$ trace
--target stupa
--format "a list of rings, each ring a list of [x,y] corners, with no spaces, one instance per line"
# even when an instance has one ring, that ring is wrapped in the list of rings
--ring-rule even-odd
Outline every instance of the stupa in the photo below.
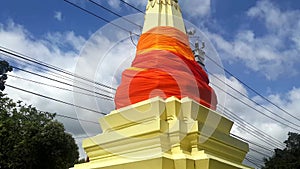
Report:
[[[84,140],[83,147],[90,161],[86,163],[75,165],[74,169],[251,169],[242,163],[249,149],[248,144],[230,136],[230,131],[234,123],[215,111],[218,100],[213,90],[209,85],[208,76],[199,64],[195,61],[193,52],[189,46],[189,42],[179,5],[177,0],[149,0],[146,10],[143,32],[138,43],[136,55],[131,67],[125,70],[122,75],[122,81],[116,92],[115,102],[117,109],[99,119],[103,133]]]

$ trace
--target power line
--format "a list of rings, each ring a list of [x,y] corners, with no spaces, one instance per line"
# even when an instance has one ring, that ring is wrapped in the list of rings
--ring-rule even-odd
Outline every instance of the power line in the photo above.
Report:
[[[57,99],[51,98],[50,97],[35,93],[31,92],[30,91],[15,87],[10,85],[6,85],[6,86],[19,90],[32,94],[42,97],[53,100],[54,101],[55,101],[69,105],[77,107],[83,109],[94,112],[99,113],[99,112],[94,110],[88,109],[84,107],[69,103],[62,101]],[[59,115],[59,116],[75,120],[79,120],[92,123],[96,123],[94,122],[85,120],[76,118],[63,115]],[[100,112],[102,114],[106,114],[101,112]],[[257,150],[256,152],[258,152]],[[261,152],[260,154],[262,154]]]
[[[125,28],[110,21],[90,11],[74,3],[69,1],[70,0],[63,0],[66,2],[79,9],[93,16],[97,17],[97,18],[102,20],[124,31],[134,34],[138,36],[141,36],[137,34],[128,30]]]
[[[270,140],[278,146],[281,147],[283,145],[282,142],[266,133],[263,131],[259,129],[253,125],[249,123],[245,120],[241,118],[227,108],[222,106],[221,106],[223,109],[225,114],[229,115],[230,114],[231,114],[231,118],[232,117],[243,124],[240,125],[246,127],[250,128],[250,130],[255,130],[257,134],[259,134],[258,136],[262,137],[266,137],[267,135],[268,139],[265,139],[269,141]]]
[[[271,139],[267,138],[265,134],[263,134],[259,133],[259,132],[260,131],[253,130],[249,127],[242,123],[244,122],[241,121],[235,121],[235,124],[247,133],[251,135],[257,139],[260,140],[266,144],[272,147],[276,146],[281,147],[282,147],[281,145],[275,142]],[[272,152],[274,151],[270,149],[268,148],[267,147],[268,151]],[[225,115],[230,116],[229,114],[225,114]],[[259,134],[258,136],[258,132]]]
[[[62,76],[62,77],[55,73],[50,69],[49,70],[44,68],[45,67],[38,67],[38,68],[43,70],[50,74],[51,75],[57,78],[63,79],[65,80],[69,80],[67,81],[72,80],[70,81],[74,83],[73,79],[69,77],[66,76]],[[107,92],[109,92],[105,90],[96,86],[91,86],[90,84],[80,81],[75,81],[85,85],[90,86],[93,88],[94,88],[101,91]],[[9,57],[11,57],[10,55],[4,54],[2,52],[2,55]],[[32,64],[30,62],[28,63],[27,64],[34,66],[32,67],[36,67],[36,66]],[[73,92],[77,93],[81,93],[81,92],[74,90]],[[21,61],[19,58],[15,58],[17,59]],[[87,93],[84,95],[89,95],[91,94],[87,94]],[[103,97],[98,97],[101,98],[106,99]],[[29,62],[28,61],[25,60],[25,62]],[[48,85],[48,86],[50,85],[46,84],[44,85]],[[108,94],[112,94],[114,93],[110,93]],[[23,80],[25,80],[24,77]],[[96,94],[95,97],[97,97]],[[9,75],[12,76],[14,75]],[[40,83],[39,81],[38,83]],[[27,80],[28,82],[28,79]]]
[[[92,112],[103,115],[107,115],[108,114],[98,111],[88,108],[82,106],[76,105],[72,103],[67,102],[57,99],[47,96],[33,92],[20,88],[7,84],[4,84],[8,87],[21,91],[35,95],[41,97],[54,101],[68,105],[76,107],[82,109]]]
[[[220,81],[224,83],[227,86],[233,90],[246,98],[250,101],[254,103],[265,110],[277,117],[296,126],[299,127],[300,127],[300,125],[294,123],[284,118],[273,112],[269,109],[263,106],[257,102],[252,99],[248,98],[247,96],[231,86],[218,77],[215,75],[211,73],[209,73]],[[214,86],[216,86],[215,84]]]
[[[25,60],[26,61],[37,64],[38,65],[45,67],[51,70],[55,70],[55,71],[63,73],[68,75],[74,77],[78,78],[82,80],[87,81],[93,84],[99,85],[99,86],[113,90],[117,90],[113,88],[113,87],[102,84],[103,83],[96,82],[85,77],[80,76],[73,73],[65,70],[56,66],[51,65],[47,63],[41,61],[28,56],[17,52],[7,48],[0,46],[0,52],[5,52],[1,54],[3,54],[9,57],[13,56],[13,57]],[[108,92],[110,92],[103,89],[102,90],[103,91]],[[64,77],[67,77],[65,76],[61,75]],[[100,87],[99,89],[101,90]],[[67,78],[69,78],[68,76]]]
[[[76,93],[84,95],[98,98],[107,100],[107,98],[103,97],[90,94],[78,91],[76,91],[69,89],[53,85],[44,83],[42,82],[37,81],[25,78],[24,78],[17,76],[8,74],[8,76],[19,79],[30,82],[42,85],[51,87],[67,91]]]
[[[130,4],[124,0],[120,0],[120,1],[134,9],[143,14],[144,14],[146,13],[136,7]]]
[[[263,160],[256,157],[252,155],[248,154],[247,156],[249,157],[260,164],[263,164],[265,162]]]
[[[251,160],[255,163],[258,164],[256,165],[260,167],[258,168],[262,168],[263,165],[264,167],[264,161],[263,160],[256,157],[252,155],[249,154],[245,157]]]
[[[75,139],[80,139],[89,137],[86,133],[85,136],[79,136],[73,138]]]
[[[248,126],[242,121],[240,121],[229,114],[225,113],[225,115],[237,120],[236,122],[235,120],[235,124],[247,133],[253,136],[257,139],[260,140],[266,144],[272,147],[275,145],[279,147],[282,147],[281,144],[279,144],[271,139],[266,137],[266,134],[264,133],[260,133],[260,131],[256,130],[254,130]],[[271,149],[267,149],[272,152],[273,150]],[[258,134],[259,132],[259,136]]]
[[[247,156],[245,159],[252,164],[259,168],[261,168],[261,166],[257,164],[253,161],[251,160],[253,159],[249,159]]]
[[[231,73],[225,69],[224,69],[227,73],[234,77],[247,87],[266,100],[270,102],[275,106],[278,108],[280,107],[278,106],[266,98],[264,97],[256,91],[246,84],[236,77]],[[300,127],[300,126],[292,122],[285,119],[278,115],[266,108],[262,106],[265,109],[274,115],[280,118],[285,121],[294,125]],[[122,2],[133,8],[142,13],[144,13],[144,12],[138,9],[132,5],[126,2],[127,1],[119,0]],[[207,56],[210,60],[211,60],[218,66],[222,68],[224,68],[220,66],[220,65],[209,57]],[[285,114],[286,113],[295,118],[299,120],[300,120],[300,119],[285,111]],[[100,4],[93,2],[95,1],[89,0],[87,1],[90,1],[99,6]],[[70,1],[64,0],[72,4],[74,3],[69,2]],[[258,103],[252,100],[250,101],[252,101],[259,105]],[[109,10],[110,11],[115,14],[113,11]],[[274,121],[274,118],[270,118],[273,119]],[[275,120],[278,122],[280,121]],[[295,130],[299,131],[298,129]],[[77,6],[76,3],[75,6]],[[285,110],[281,109],[282,110],[284,111]],[[103,7],[102,4],[101,6]],[[294,127],[293,129],[295,129]]]
[[[254,142],[244,138],[236,135],[232,133],[230,135],[234,137],[244,141],[248,143],[250,143],[267,151],[272,152],[274,151],[270,149],[269,148]]]
[[[65,118],[70,119],[78,121],[86,122],[99,125],[100,124],[94,121],[86,120],[82,119],[69,116],[58,114],[55,115],[63,118]]]
[[[235,96],[227,92],[223,89],[220,87],[216,85],[212,84],[213,85],[217,88],[221,90],[229,95],[240,102],[252,109],[269,118],[285,126],[300,132],[300,130],[291,126],[280,121],[268,115],[254,107],[250,105],[244,101],[241,100]],[[289,121],[288,121],[288,122],[292,123]],[[293,122],[292,124],[294,124]]]
[[[270,155],[264,153],[255,149],[250,147],[249,149],[252,151],[265,157],[270,157]]]
[[[253,92],[271,104],[276,107],[280,110],[292,117],[298,120],[299,122],[300,120],[298,117],[297,117],[293,115],[277,105],[261,94],[251,87],[241,80],[235,76],[230,72],[224,68],[218,63],[214,60],[208,56],[207,55],[205,56],[209,59],[219,67],[222,69],[231,76],[238,80],[241,83]]]
[[[98,3],[93,0],[86,0],[88,1],[96,5],[96,6],[100,7],[105,10],[117,16],[130,23],[140,28],[141,30],[142,28],[142,26],[134,22],[133,22],[130,20],[126,18],[125,18],[119,14],[102,5]]]
[[[113,97],[97,92],[87,89],[82,87],[76,86],[75,85],[64,82],[61,81],[56,79],[50,78],[46,76],[36,73],[20,68],[13,66],[11,66],[15,69],[31,74],[37,76],[53,81],[66,85],[71,87],[78,88],[78,89],[93,93],[97,94],[104,97],[102,98],[105,99],[112,101],[113,99]]]

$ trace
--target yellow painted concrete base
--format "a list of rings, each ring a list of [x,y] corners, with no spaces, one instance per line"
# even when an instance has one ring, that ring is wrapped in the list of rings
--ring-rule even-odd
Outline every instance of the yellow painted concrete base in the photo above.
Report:
[[[191,99],[187,98],[180,100],[173,97],[164,100],[158,97],[156,97],[112,112],[99,120],[103,133],[87,139],[83,140],[83,146],[91,162],[75,165],[75,169],[251,169],[248,167],[241,164],[249,148],[247,144],[234,138],[230,137],[229,133],[233,124],[232,122],[216,112],[206,108]]]

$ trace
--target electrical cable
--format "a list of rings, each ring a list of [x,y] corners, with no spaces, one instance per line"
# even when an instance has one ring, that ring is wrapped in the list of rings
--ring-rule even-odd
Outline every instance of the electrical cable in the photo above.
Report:
[[[225,72],[236,79],[242,84],[248,88],[250,90],[268,102],[280,110],[297,120],[300,121],[300,118],[297,117],[288,112],[279,106],[274,103],[264,96],[251,87],[235,76],[230,72],[222,67],[221,65],[211,58],[209,56],[205,55],[208,59],[209,59],[219,67],[222,69],[224,69]]]
[[[257,150],[250,147],[249,149],[252,151],[265,157],[270,157],[270,155],[269,155]]]
[[[245,125],[243,121],[240,121],[234,118],[233,117],[232,115],[225,113],[224,114],[233,120],[237,126],[238,127],[242,130],[251,135],[257,139],[260,140],[271,147],[274,147],[274,145],[280,147],[282,147],[282,145],[277,143],[278,142],[275,142],[271,139],[266,137],[265,134],[262,134],[258,135],[259,131],[251,129],[251,128],[246,125]],[[268,148],[269,151],[273,151],[273,150]]]
[[[266,147],[262,145],[249,140],[242,137],[236,135],[232,133],[230,133],[230,135],[236,138],[244,141],[248,143],[252,144],[265,150],[271,152],[273,152],[273,150]]]
[[[130,37],[131,41],[134,46],[137,46],[137,44],[133,41],[132,34],[130,31]]]
[[[282,147],[282,146],[278,144],[271,139],[265,137],[265,135],[259,135],[261,136],[257,135],[257,131],[251,129],[247,126],[243,126],[243,122],[237,121],[235,121],[235,126],[236,124],[238,128],[239,127],[242,130],[246,132],[246,133],[251,135],[257,139],[272,147],[276,146],[281,147]],[[266,149],[268,151],[273,152],[273,150],[269,148],[266,147],[262,149]],[[225,115],[229,115],[230,116],[229,114],[225,114]]]
[[[245,139],[234,134],[230,134],[233,136],[239,139],[243,140],[247,142],[255,145],[259,147],[268,151],[273,151],[269,149],[264,147],[263,146],[258,144]],[[9,75],[10,76],[16,78],[17,78],[28,81],[36,83],[45,85],[53,87],[58,87],[56,86],[50,85],[43,83],[31,80],[25,78],[17,77],[19,76]],[[81,120],[81,121],[90,122],[92,121]],[[70,117],[69,118],[76,120],[76,118]],[[65,117],[67,116],[61,115],[58,116]],[[64,89],[66,88],[61,88]],[[60,88],[59,86],[58,88]],[[98,124],[97,122],[96,124]]]
[[[252,99],[249,98],[244,94],[234,88],[225,82],[224,83],[224,84],[233,90],[246,98],[250,101],[257,105],[258,106],[262,108],[275,116],[281,119],[294,125],[298,127],[300,127],[300,125],[299,125],[288,120],[284,118],[273,112],[269,109],[263,106],[257,102]],[[223,82],[220,78],[215,75],[211,73],[208,73],[211,75],[216,78],[220,81]],[[215,84],[214,86],[216,86]]]
[[[122,30],[130,33],[132,31],[130,31],[125,28],[110,21],[90,11],[74,3],[69,1],[70,0],[63,0],[66,2],[79,9],[85,12],[98,18],[108,23],[109,24],[110,24]],[[132,33],[138,36],[141,36],[133,32]]]
[[[263,160],[256,157],[252,155],[248,154],[246,155],[251,158],[253,160],[260,164],[264,164],[264,161]]]
[[[69,81],[71,79],[71,82],[75,83],[74,82],[72,78],[64,76],[62,77],[55,73],[53,75],[53,72],[50,68],[49,70],[42,67],[38,67],[38,68],[44,70],[45,72],[46,70],[49,75],[50,73],[50,75],[60,79],[68,80]],[[94,88],[98,90],[104,91],[105,92],[109,92],[101,88],[95,86],[91,86],[90,84],[80,81],[77,82],[81,82],[79,83],[89,86],[92,88]],[[37,66],[30,64],[32,63],[25,63],[28,65],[32,65],[31,66],[35,67]],[[81,92],[73,90],[73,92],[77,93],[81,93]],[[3,54],[1,55],[4,55],[10,57],[9,55],[1,53]],[[85,95],[89,95],[92,96],[92,95],[85,93]],[[113,95],[113,93],[108,93],[111,94]],[[96,95],[93,96],[97,97]],[[18,60],[20,59],[18,58],[17,58]],[[102,98],[104,98],[103,96]]]
[[[220,106],[224,111],[224,113],[230,114],[232,117],[238,121],[242,122],[244,126],[245,124],[251,128],[257,132],[255,133],[258,133],[260,137],[264,137],[266,136],[269,138],[266,140],[273,140],[271,141],[277,145],[281,145],[278,147],[280,147],[284,146],[282,142],[275,138],[269,135],[263,131],[259,129],[253,125],[249,123],[245,120],[241,118],[234,113],[232,111],[225,107],[221,106]]]
[[[130,23],[140,28],[140,29],[144,28],[142,26],[134,22],[133,22],[130,20],[126,18],[125,18],[119,14],[102,5],[98,3],[93,0],[86,0],[88,1],[105,10],[117,16]]]
[[[120,1],[134,9],[143,14],[144,14],[146,13],[136,7],[130,4],[124,0],[120,0]]]
[[[67,105],[76,107],[82,109],[92,112],[103,115],[107,115],[108,114],[98,111],[88,108],[81,106],[71,103],[67,102],[57,99],[47,96],[33,92],[20,88],[7,84],[5,84],[5,86],[21,91],[35,95],[41,97],[54,101],[65,104]]]
[[[230,118],[235,122],[237,126],[242,127],[240,128],[245,130],[244,131],[248,132],[256,138],[264,142],[272,147],[275,145],[279,147],[281,147],[283,146],[281,142],[278,139],[278,143],[277,141],[274,141],[273,137],[269,136],[270,137],[266,137],[269,135],[264,132],[254,127],[245,121],[246,120],[240,119],[236,114],[235,116],[233,112],[228,112],[226,108],[222,106],[224,115],[225,115]]]
[[[87,122],[92,124],[96,124],[98,125],[100,124],[94,121],[86,120],[82,119],[69,116],[58,114],[55,115],[59,117],[75,120],[78,121]]]
[[[80,139],[89,137],[86,133],[85,136],[79,136],[73,138],[75,139]]]
[[[25,55],[12,50],[4,47],[0,46],[0,52],[3,52],[11,56],[13,56],[17,58],[23,59],[23,60],[31,62],[45,67],[56,71],[59,72],[61,72],[70,76],[72,76],[89,82],[112,90],[117,90],[109,86],[108,86],[98,82],[96,82],[87,78],[77,75],[71,72],[65,70],[56,66],[51,65],[47,63],[41,61]],[[103,91],[105,91],[104,89]],[[106,92],[108,92],[107,90]]]
[[[107,99],[108,100],[113,101],[113,97],[111,96],[106,95],[101,93],[90,90],[82,87],[76,86],[75,85],[64,82],[62,82],[62,81],[47,77],[43,75],[36,73],[20,68],[13,66],[12,66],[13,68],[18,70],[21,71],[34,75],[50,80],[66,85],[71,87],[78,88],[78,89],[93,93],[97,94],[104,97],[103,98],[103,99]]]
[[[90,94],[78,91],[76,91],[69,89],[53,85],[48,84],[41,82],[25,78],[24,78],[17,76],[8,74],[8,76],[19,79],[30,82],[42,85],[51,87],[67,91],[76,93],[88,96],[95,97],[100,99],[104,99],[107,100],[107,98],[103,97]]]
[[[232,74],[232,73],[225,69],[218,63],[208,56],[206,54],[206,57],[210,59],[212,61],[219,67],[223,69],[227,73],[231,76],[235,78],[241,83],[244,85],[253,92],[268,102],[282,111],[292,117],[300,121],[300,119],[283,109],[274,103],[272,102],[268,99],[252,88],[248,85]],[[119,0],[122,2],[130,6],[135,9],[136,9],[136,8],[130,4],[129,4],[123,0]],[[283,118],[272,112],[272,114],[282,119],[287,120]],[[138,9],[137,10],[140,12],[144,14],[145,14],[144,12]],[[300,127],[300,126],[294,123],[291,124],[293,124],[299,127]],[[256,103],[258,103],[252,100],[250,100]],[[271,112],[269,109],[267,110]],[[288,121],[288,122],[292,123],[289,121]],[[298,129],[297,131],[299,131]]]
[[[214,86],[220,90],[226,93],[233,98],[240,102],[259,113],[279,123],[283,125],[292,129],[300,132],[300,130],[291,126],[280,121],[268,115],[254,107],[250,105],[244,101],[241,100],[235,96],[225,91],[225,90],[218,86],[211,83]]]
[[[259,168],[261,168],[261,166],[257,164],[253,161],[251,161],[253,160],[248,158],[248,157],[244,158],[250,163],[254,165]]]

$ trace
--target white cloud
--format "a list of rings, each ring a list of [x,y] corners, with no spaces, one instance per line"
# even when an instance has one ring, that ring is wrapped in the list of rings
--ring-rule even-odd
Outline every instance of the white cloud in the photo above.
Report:
[[[38,59],[65,69],[79,74],[90,79],[95,80],[116,87],[120,79],[120,75],[123,69],[129,65],[131,60],[134,55],[134,47],[128,37],[128,33],[120,32],[117,28],[105,27],[102,31],[95,34],[89,43],[85,44],[85,48],[78,58],[78,54],[87,39],[77,35],[73,31],[65,32],[50,32],[41,39],[37,39],[23,27],[10,21],[7,25],[0,25],[0,46],[4,46],[25,54],[36,57]],[[228,57],[245,61],[247,66],[251,67],[255,71],[261,71],[272,78],[278,77],[271,72],[275,69],[285,71],[284,66],[296,62],[294,57],[289,57],[288,53],[292,53],[294,51],[281,49],[283,44],[280,38],[275,36],[272,32],[267,36],[257,37],[253,31],[249,30],[239,31],[239,33],[232,42],[227,40],[216,34],[209,35],[218,46],[218,48],[227,53]],[[56,89],[40,86],[14,79],[9,76],[8,84],[20,87],[69,102],[74,102],[82,106],[103,111],[107,113],[114,107],[113,102],[104,102],[94,98],[88,97],[81,97]],[[227,107],[241,117],[259,128],[263,129],[269,134],[283,141],[289,129],[275,122],[244,106],[239,102],[228,95],[225,100],[219,100],[219,102],[225,102]],[[76,109],[77,114],[74,114],[74,108],[61,104],[39,98],[35,96],[23,93],[7,88],[6,91],[13,99],[20,99],[41,109],[53,112],[66,113],[71,116],[78,115],[79,118],[90,120],[94,120],[101,116],[90,112]],[[295,111],[300,109],[299,104],[300,88],[294,88],[286,95],[279,93],[271,94],[267,97],[272,101],[288,111],[299,117]],[[246,96],[250,97],[247,91],[242,84],[232,77],[228,78],[223,77],[229,85],[235,88]],[[228,87],[228,91],[252,106],[267,113],[267,112]],[[255,100],[260,101],[263,105],[286,118],[291,119],[286,115],[271,105],[255,97]],[[99,128],[82,123],[85,132],[94,133],[101,130]],[[70,127],[70,132],[84,134],[76,127],[71,128],[75,121],[68,121],[66,118],[65,125]],[[42,72],[27,65],[23,65],[30,70],[45,74],[47,76],[55,78],[50,72]],[[36,77],[21,72],[13,71],[14,74],[31,79],[35,79]],[[64,87],[68,86],[47,80],[39,78],[37,80],[46,83]],[[241,131],[236,128],[235,133],[242,136],[252,139],[247,133]],[[215,88],[217,95],[223,92]],[[125,41],[116,41],[116,39],[122,39]],[[89,86],[93,91],[95,88]],[[88,86],[80,84],[84,87]]]
[[[231,133],[244,138],[253,142],[264,146],[272,150],[276,148],[284,148],[283,141],[287,139],[288,132],[298,132],[298,130],[294,130],[271,119],[261,114],[263,113],[284,123],[295,128],[299,129],[300,128],[290,123],[299,124],[299,121],[287,114],[259,96],[255,96],[251,97],[250,96],[245,87],[239,81],[232,77],[226,78],[219,75],[218,79],[223,79],[228,85],[224,85],[223,82],[218,82],[215,80],[212,86],[217,94],[219,103],[224,107],[228,109],[233,113],[242,119],[241,124],[238,123],[236,118],[233,118],[226,114],[230,113],[227,110],[225,115],[231,119],[235,122]],[[299,119],[300,116],[297,110],[300,110],[300,105],[298,104],[300,100],[300,88],[293,88],[287,93],[274,93],[265,97],[267,98],[281,108]],[[254,145],[250,143],[250,147],[256,150],[260,150],[265,154],[272,155],[272,153]],[[255,153],[255,151],[250,150],[249,154],[255,157],[260,159],[264,158],[262,155]],[[253,129],[249,124],[254,126],[265,133],[267,133],[263,135],[259,134],[256,129]],[[224,93],[223,89],[228,93],[226,97],[220,97]],[[217,112],[224,112],[224,109],[219,107]],[[291,123],[286,122],[278,117],[281,117],[291,122]],[[248,99],[251,99],[260,104],[258,105]],[[268,110],[278,115],[277,117],[269,112]],[[272,142],[278,140],[282,143],[274,143]],[[268,139],[265,141],[263,141],[258,138],[264,139],[266,138]],[[214,85],[220,86],[222,89],[218,88]],[[268,138],[266,134],[274,138]],[[250,132],[254,131],[254,135]],[[247,105],[252,107],[250,109]],[[234,88],[235,90],[231,89]],[[243,104],[245,103],[248,105]],[[263,106],[264,108],[260,107]]]
[[[116,8],[120,8],[120,1],[118,0],[109,0],[108,3],[111,7]]]
[[[285,121],[271,114],[268,110],[289,121],[296,124],[300,124],[297,120],[263,99],[258,96],[250,97],[245,88],[241,83],[231,76],[230,78],[225,78],[225,82],[229,85],[222,88],[226,90],[226,91],[235,97],[233,97],[227,94],[226,100],[219,100],[220,103],[225,102],[226,108],[230,110],[237,115],[242,118],[249,123],[253,125],[262,130],[268,134],[280,140],[284,141],[286,139],[288,131],[298,132],[273,120],[261,114],[263,113],[287,124],[296,128],[296,126]],[[269,100],[286,111],[299,119],[300,117],[296,110],[300,109],[300,105],[298,104],[300,100],[300,88],[293,88],[286,94],[279,93],[273,94],[266,96]],[[250,134],[239,130],[234,130],[234,134],[235,133],[246,138],[249,138],[249,136],[245,137]],[[214,86],[213,86],[218,96],[225,92],[224,91]],[[260,104],[258,105],[248,99],[251,99]],[[256,141],[262,144],[266,144],[260,141],[256,139]],[[250,109],[247,105],[252,107]],[[219,86],[221,84],[215,84]],[[265,109],[261,107],[262,105]],[[234,88],[235,90],[231,89]],[[248,105],[243,104],[245,103]]]
[[[138,7],[143,8],[142,11],[145,10],[146,4],[147,6],[147,1],[145,0],[136,1],[134,0],[126,0],[124,1],[134,6]],[[127,6],[124,4],[123,4],[123,5]]]
[[[256,34],[254,30],[239,30],[234,39],[229,41],[217,34],[209,33],[212,40],[220,51],[224,53],[221,55],[227,58],[225,60],[235,61],[237,62],[241,61],[249,68],[256,73],[261,73],[268,79],[273,80],[279,77],[288,75],[289,76],[293,76],[299,73],[299,71],[296,65],[300,63],[297,55],[300,51],[300,10],[288,11],[283,11],[269,1],[268,0],[258,1],[258,3],[247,12],[249,17],[254,19],[258,18],[262,20],[267,29],[267,33],[263,35]]]
[[[92,36],[94,37],[89,41],[71,31],[61,32],[48,32],[43,37],[38,39],[22,26],[11,21],[6,24],[0,24],[0,46],[5,47],[34,58],[71,72],[75,72],[83,77],[111,86],[116,87],[120,80],[121,74],[123,70],[130,65],[135,53],[135,47],[129,38],[130,34],[126,32],[122,32],[117,28],[110,25],[106,26],[100,31]],[[83,107],[107,113],[114,109],[114,103],[111,101],[105,101],[101,99],[84,95],[75,94],[67,91],[40,85],[19,79],[17,79],[9,76],[7,84],[70,103],[74,103]],[[96,113],[59,103],[7,87],[5,91],[13,100],[23,100],[26,104],[31,104],[41,110],[47,111],[97,122],[102,115]],[[60,78],[61,73],[50,71],[46,71],[26,63],[0,55],[2,59],[10,60],[12,64],[32,72],[38,73],[50,78],[58,80],[90,90],[102,93],[104,93],[93,86],[96,84],[88,85],[86,80],[83,85],[82,80],[77,79],[74,83],[71,79]],[[58,117],[64,124],[68,131],[77,135],[85,135],[83,134],[93,135],[101,132],[100,126],[94,124],[83,122],[79,123],[73,120]],[[25,73],[20,71],[15,70],[10,74],[44,83],[81,92],[89,93],[83,90],[74,88],[70,86]],[[108,95],[114,96],[112,93]]]
[[[62,12],[58,11],[55,11],[54,14],[54,18],[59,21],[62,21],[63,16],[62,18]]]
[[[191,0],[187,1],[179,1],[182,11],[188,15],[186,16],[195,17],[201,17],[209,15],[211,11],[211,0]],[[148,2],[147,0],[138,0],[140,1],[132,0],[124,0],[128,3],[138,8],[143,11],[145,11],[146,6]],[[108,3],[110,6],[116,9],[120,8],[121,7],[131,8],[122,2],[118,0],[109,0]],[[134,10],[135,9],[132,9],[136,12],[138,12]]]
[[[75,71],[76,64],[78,57],[78,53],[85,41],[83,37],[75,35],[74,32],[68,32],[60,33],[58,32],[46,34],[43,38],[37,39],[22,26],[17,24],[10,20],[7,24],[0,24],[0,46],[11,49],[18,52],[42,61],[64,69],[71,72]],[[5,91],[11,99],[17,100],[21,100],[28,104],[31,104],[41,110],[73,117],[77,116],[74,107],[70,106],[43,98],[7,87],[6,87]],[[31,91],[43,95],[67,102],[73,103],[73,92],[66,91],[46,86],[36,84],[9,76],[6,83],[13,86]],[[44,76],[72,84],[74,82],[58,77],[61,73],[50,71],[46,71],[40,68],[36,67],[38,65],[33,66],[29,63],[12,58],[6,57],[1,54],[1,58],[10,61],[15,66],[20,67],[29,71],[41,74]],[[13,75],[47,84],[65,88],[72,90],[74,89],[70,86],[66,85],[50,80],[29,74],[15,69],[11,74]],[[66,126],[67,131],[77,134],[84,134],[81,132],[84,132],[79,123],[73,120],[58,117]],[[98,125],[98,127],[92,124],[94,129],[100,130]],[[81,106],[86,107],[86,103],[82,102]]]
[[[191,0],[187,1],[179,1],[181,8],[186,15],[187,13],[187,16],[194,17],[201,17],[208,16],[210,14],[211,10],[211,0]]]

